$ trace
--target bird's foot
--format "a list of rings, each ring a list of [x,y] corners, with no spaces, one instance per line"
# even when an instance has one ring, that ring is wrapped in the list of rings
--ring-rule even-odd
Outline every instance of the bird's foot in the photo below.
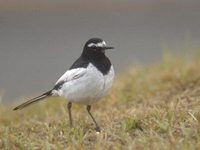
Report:
[[[98,126],[95,128],[96,132],[101,132],[101,128]]]

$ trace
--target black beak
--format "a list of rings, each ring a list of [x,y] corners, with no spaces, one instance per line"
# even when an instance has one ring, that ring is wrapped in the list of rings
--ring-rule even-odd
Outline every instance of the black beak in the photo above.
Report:
[[[109,47],[105,46],[107,47],[103,47],[103,50],[114,49],[114,47]]]

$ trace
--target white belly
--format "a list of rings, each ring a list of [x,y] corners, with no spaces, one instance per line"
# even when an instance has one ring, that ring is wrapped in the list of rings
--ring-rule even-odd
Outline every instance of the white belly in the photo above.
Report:
[[[107,94],[112,85],[112,84],[114,77],[114,71],[113,67],[112,67],[107,75],[104,75],[97,70],[92,64],[89,64],[88,68],[87,66],[87,71],[85,75],[79,78],[65,83],[61,89],[60,90],[59,95],[65,97],[68,101],[76,103],[79,103],[87,105],[94,103]]]

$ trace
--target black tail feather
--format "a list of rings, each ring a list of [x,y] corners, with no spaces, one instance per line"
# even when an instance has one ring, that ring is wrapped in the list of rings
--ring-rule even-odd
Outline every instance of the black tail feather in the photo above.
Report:
[[[52,90],[49,91],[39,96],[29,100],[27,102],[23,103],[20,105],[14,108],[13,110],[19,110],[24,108],[34,103],[44,99],[52,95]]]

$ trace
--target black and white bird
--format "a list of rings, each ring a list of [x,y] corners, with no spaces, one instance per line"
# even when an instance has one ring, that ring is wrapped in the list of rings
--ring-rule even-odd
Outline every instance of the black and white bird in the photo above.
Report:
[[[58,80],[53,88],[49,91],[22,104],[12,110],[18,110],[51,96],[59,96],[63,97],[68,100],[68,105],[67,105],[69,116],[70,125],[72,126],[72,118],[71,111],[72,103],[77,103],[85,105],[89,114],[96,126],[96,130],[100,132],[100,128],[90,111],[92,105],[106,95],[111,88],[113,81],[115,75],[113,67],[109,59],[105,54],[105,50],[112,49],[114,48],[106,45],[106,42],[99,38],[93,38],[88,40],[85,45],[81,55],[73,64]]]

